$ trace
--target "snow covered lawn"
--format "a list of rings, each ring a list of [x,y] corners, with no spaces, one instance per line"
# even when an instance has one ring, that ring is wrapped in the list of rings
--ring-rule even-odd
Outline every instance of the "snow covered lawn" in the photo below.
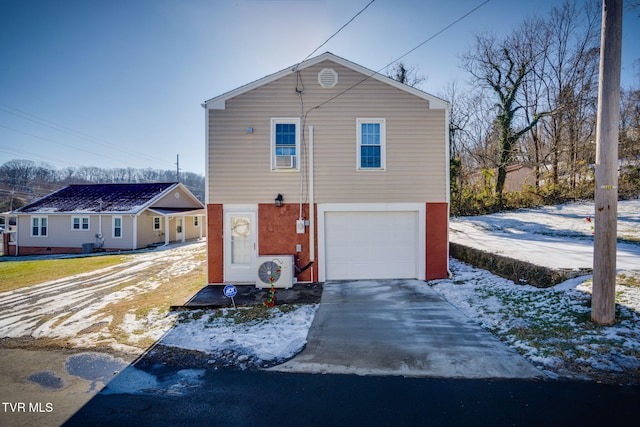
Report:
[[[599,379],[614,376],[620,381],[640,382],[640,239],[640,200],[619,201],[618,237],[618,277],[616,291],[616,325],[605,327],[590,322],[591,276],[570,280],[547,289],[518,285],[483,270],[471,267],[455,260],[451,261],[452,279],[431,282],[432,286],[451,302],[552,376]],[[582,202],[475,217],[451,218],[451,241],[551,268],[591,268],[593,258],[593,203]]]
[[[299,353],[306,343],[307,334],[317,310],[318,304],[296,306],[279,306],[269,309],[260,307],[187,312],[180,314],[175,325],[161,341],[161,345],[201,351],[213,356],[231,352],[242,362],[252,357],[254,364],[259,366],[265,363],[281,362]]]
[[[481,269],[474,268],[458,261],[451,260],[452,279],[430,282],[431,286],[459,309],[523,355],[550,376],[600,380],[623,382],[638,382],[640,378],[640,272],[632,276],[624,276],[636,286],[617,285],[617,324],[610,326],[598,326],[590,321],[591,277],[576,278],[550,288],[543,289],[515,284]]]
[[[158,294],[170,289],[178,279],[189,281],[204,274],[204,243],[173,248],[160,252],[132,255],[127,266],[38,285],[16,291],[0,293],[0,337],[54,339],[80,348],[110,347],[116,350],[139,352],[153,342],[169,348],[201,351],[212,360],[231,354],[239,366],[272,364],[294,356],[303,348],[318,305],[308,305],[273,309],[251,320],[236,321],[250,311],[225,309],[182,313],[167,313],[168,303],[159,304]],[[427,283],[468,316],[474,319],[551,376],[640,383],[640,242],[640,218],[640,200],[620,202],[619,236],[628,242],[619,244],[619,272],[617,290],[617,324],[603,328],[590,322],[590,277],[582,277],[545,289],[520,285],[455,260],[451,261],[452,278]],[[451,239],[544,266],[568,268],[591,267],[592,258],[591,223],[586,218],[593,216],[593,203],[575,203],[478,217],[451,218]],[[147,300],[144,311],[136,306]]]
[[[551,268],[591,268],[593,260],[593,244],[594,206],[593,202],[580,202],[532,209],[526,209],[475,217],[452,217],[450,223],[450,238],[452,242]],[[640,211],[640,200],[619,201],[618,210],[618,235],[619,239],[617,263],[620,269],[640,270]]]

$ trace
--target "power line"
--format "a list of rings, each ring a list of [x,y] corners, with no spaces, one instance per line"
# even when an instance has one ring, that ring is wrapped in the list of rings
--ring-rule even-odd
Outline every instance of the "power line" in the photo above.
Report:
[[[9,149],[4,147],[0,147],[0,151],[11,155],[24,156],[28,156],[37,159],[42,162],[47,163],[51,163],[63,165],[74,166],[76,167],[83,166],[76,163],[72,163],[61,160],[48,156],[46,157],[38,154],[23,150],[20,150],[13,147]],[[30,158],[26,160],[31,160]]]
[[[332,97],[307,111],[307,115],[312,110],[318,109],[339,97],[363,83],[375,75],[380,73],[382,70],[386,69],[393,64],[399,61],[433,39],[458,23],[482,7],[487,4],[490,0],[486,0],[480,4],[455,20],[414,47],[391,62],[378,70],[367,76],[365,78]]]
[[[159,159],[137,151],[126,148],[120,147],[108,141],[79,131],[69,127],[62,125],[9,105],[0,102],[0,110],[13,115],[32,122],[42,126],[45,126],[55,130],[90,142],[113,150],[114,149],[130,156],[132,153],[143,159],[160,162],[169,163],[165,160]]]
[[[324,42],[303,59],[301,62],[303,62],[310,58],[313,54],[325,45],[335,36],[339,33],[346,27],[361,14],[376,0],[371,0],[366,6],[357,13],[348,21],[333,34]],[[294,68],[294,69],[298,67],[299,63]]]
[[[26,132],[13,128],[6,126],[0,124],[0,127],[28,136],[56,144],[78,151],[82,151],[95,156],[96,153],[85,149],[76,147],[57,141],[44,137]],[[120,158],[116,158],[104,155],[100,155],[100,157],[106,158],[124,163],[135,167],[135,164],[124,161]]]

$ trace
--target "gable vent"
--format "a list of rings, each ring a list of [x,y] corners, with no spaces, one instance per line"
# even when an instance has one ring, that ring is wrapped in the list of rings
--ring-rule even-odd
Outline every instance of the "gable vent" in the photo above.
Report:
[[[334,69],[326,68],[321,70],[318,74],[318,81],[320,85],[324,88],[333,88],[338,82],[338,75]]]

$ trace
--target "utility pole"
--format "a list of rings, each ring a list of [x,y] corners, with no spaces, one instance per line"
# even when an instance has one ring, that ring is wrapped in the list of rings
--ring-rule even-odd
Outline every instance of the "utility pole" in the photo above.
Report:
[[[593,278],[593,286],[591,316],[592,321],[599,324],[607,325],[615,323],[615,299],[617,236],[618,160],[618,136],[620,89],[622,30],[622,16],[623,0],[603,0],[597,119],[596,142],[595,237],[594,241]]]
[[[176,182],[180,182],[179,173],[180,173],[179,160],[179,154],[177,154],[176,157]]]

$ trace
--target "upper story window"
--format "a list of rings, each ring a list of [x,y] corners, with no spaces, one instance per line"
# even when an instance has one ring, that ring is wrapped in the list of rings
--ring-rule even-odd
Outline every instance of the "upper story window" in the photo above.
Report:
[[[112,219],[112,237],[115,238],[122,238],[122,217],[120,216],[114,216]]]
[[[384,170],[386,167],[386,123],[385,119],[357,119],[357,170]]]
[[[90,228],[89,216],[75,216],[73,217],[72,218],[72,230],[77,231],[88,231]]]
[[[300,118],[273,118],[271,121],[271,170],[299,170],[300,136]]]
[[[48,236],[48,216],[31,216],[31,237],[44,237]]]

